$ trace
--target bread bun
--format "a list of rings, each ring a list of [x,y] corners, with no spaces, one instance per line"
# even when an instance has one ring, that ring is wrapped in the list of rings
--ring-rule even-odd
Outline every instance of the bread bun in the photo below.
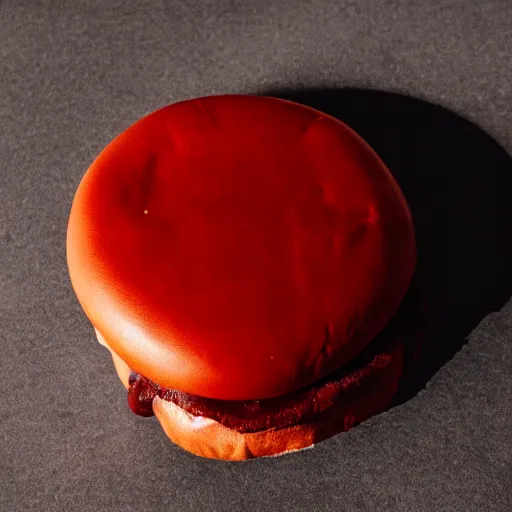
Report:
[[[217,96],[181,102],[162,109],[138,121],[109,144],[85,174],[74,199],[68,227],[67,252],[71,281],[85,312],[117,356],[131,368],[162,386],[205,397],[230,400],[264,399],[292,392],[332,373],[362,351],[383,328],[396,311],[410,283],[415,263],[415,240],[410,212],[394,179],[372,149],[345,124],[313,109],[278,99],[249,96]],[[179,422],[171,407],[155,406],[171,425]],[[321,435],[316,427],[308,427],[312,440]],[[126,372],[120,362],[117,371]]]

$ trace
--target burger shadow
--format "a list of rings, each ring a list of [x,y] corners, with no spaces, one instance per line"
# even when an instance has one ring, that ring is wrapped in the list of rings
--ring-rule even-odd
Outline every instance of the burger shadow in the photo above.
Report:
[[[264,94],[290,100],[315,108],[343,121],[363,137],[380,156],[397,180],[409,204],[415,225],[418,249],[418,260],[415,281],[425,296],[428,310],[428,330],[419,361],[409,364],[406,375],[391,407],[404,403],[424,388],[433,375],[461,349],[469,335],[486,315],[501,308],[512,294],[512,247],[511,243],[512,217],[512,160],[501,146],[474,124],[439,106],[399,94],[370,90],[344,88],[268,91]]]

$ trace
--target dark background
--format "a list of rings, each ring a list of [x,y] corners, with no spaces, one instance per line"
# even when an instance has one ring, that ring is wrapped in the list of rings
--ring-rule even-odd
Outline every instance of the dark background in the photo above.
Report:
[[[512,6],[509,0],[361,1],[264,0],[260,1],[0,1],[0,452],[0,510],[114,511],[357,510],[379,511],[512,510],[512,328],[511,249],[512,55]],[[392,409],[310,450],[277,458],[233,464],[200,459],[171,445],[155,420],[133,416],[106,351],[98,345],[70,287],[65,258],[65,230],[73,194],[89,163],[114,136],[145,114],[173,101],[214,93],[251,93],[276,95],[314,106],[349,123],[375,148],[400,182],[413,211],[420,251],[418,278],[429,301],[432,324],[422,363]]]

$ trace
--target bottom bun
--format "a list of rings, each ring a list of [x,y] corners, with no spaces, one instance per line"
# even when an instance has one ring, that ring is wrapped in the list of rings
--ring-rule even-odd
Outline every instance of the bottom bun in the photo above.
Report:
[[[153,401],[153,410],[168,437],[176,444],[193,454],[204,457],[224,460],[239,461],[258,457],[279,455],[307,448],[338,433],[346,431],[355,425],[385,410],[397,391],[402,373],[404,357],[404,343],[397,339],[390,364],[362,380],[358,386],[350,389],[338,402],[317,416],[314,421],[280,429],[272,429],[249,433],[241,433],[227,427],[212,419],[193,415],[171,402],[155,397]],[[128,366],[108,345],[100,333],[96,331],[99,342],[111,352],[116,370],[125,388],[129,386],[128,381],[131,370]]]

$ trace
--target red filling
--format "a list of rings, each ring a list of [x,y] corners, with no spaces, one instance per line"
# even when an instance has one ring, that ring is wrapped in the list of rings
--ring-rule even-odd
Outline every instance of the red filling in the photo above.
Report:
[[[260,400],[235,401],[211,399],[190,394],[174,389],[165,388],[134,372],[129,376],[128,403],[134,413],[141,416],[153,416],[152,402],[155,396],[174,403],[192,415],[210,418],[230,428],[242,433],[255,432],[272,428],[282,428],[311,421],[316,416],[341,400],[352,389],[360,385],[362,381],[379,371],[383,371],[391,362],[397,351],[402,349],[403,342],[410,353],[414,353],[426,327],[423,300],[417,292],[411,290],[404,300],[399,311],[380,335],[349,365],[345,366],[327,378],[316,382],[306,388],[296,392],[272,398]]]

